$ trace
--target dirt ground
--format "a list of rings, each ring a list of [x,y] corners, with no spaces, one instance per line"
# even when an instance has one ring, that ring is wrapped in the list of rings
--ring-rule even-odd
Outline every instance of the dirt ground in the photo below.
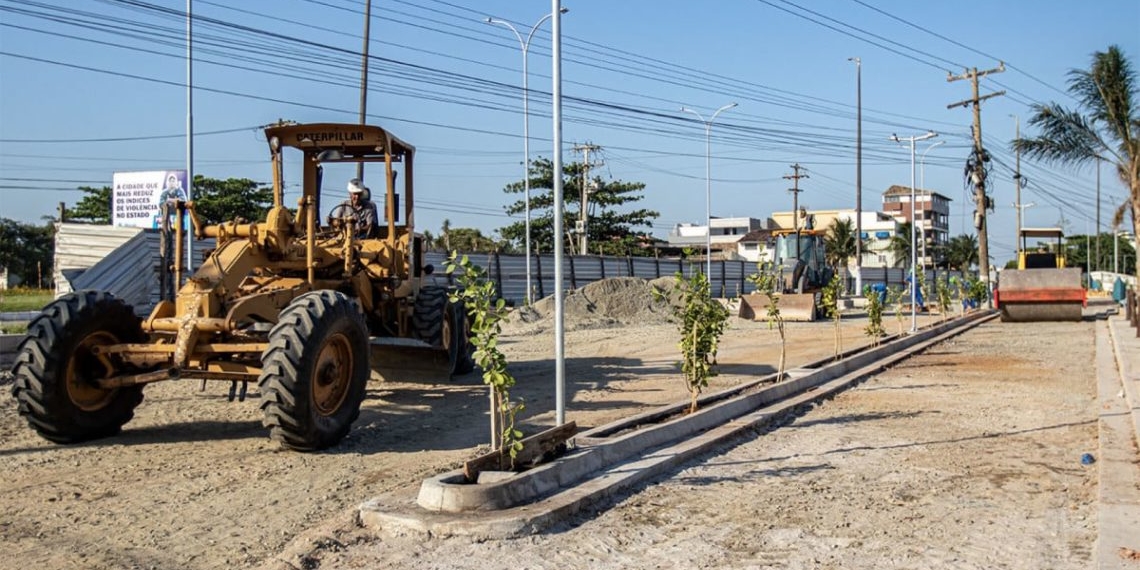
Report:
[[[371,383],[360,418],[344,443],[324,453],[304,454],[281,450],[262,427],[255,389],[246,402],[226,402],[224,386],[170,382],[149,386],[134,419],[117,437],[77,446],[56,446],[37,437],[17,414],[13,400],[0,408],[0,549],[0,568],[89,569],[338,568],[490,568],[507,555],[527,568],[804,566],[809,567],[928,567],[1086,567],[1095,535],[1094,471],[1079,464],[1080,454],[1096,446],[1092,381],[1093,323],[1009,326],[991,323],[882,375],[773,432],[742,443],[540,537],[477,544],[371,537],[355,526],[353,512],[362,501],[456,466],[483,451],[487,440],[486,391],[477,373],[453,379],[392,373]],[[686,398],[675,364],[677,332],[659,312],[612,316],[613,312],[567,317],[566,351],[567,416],[585,428]],[[523,428],[529,432],[554,424],[553,335],[548,317],[509,323],[501,343],[527,405]],[[734,319],[720,350],[721,373],[709,389],[728,386],[774,370],[780,341],[765,324]],[[791,366],[831,355],[833,331],[827,323],[791,323],[788,333]],[[865,343],[862,318],[844,321],[845,348]],[[898,322],[887,316],[887,331],[895,332]]]
[[[512,540],[475,542],[344,533],[309,555],[309,567],[330,570],[365,568],[492,570],[509,558],[515,566],[536,569],[674,568],[859,568],[1078,569],[1093,566],[1096,536],[1096,467],[1081,465],[1081,453],[1096,451],[1092,322],[1009,325],[992,322],[905,362],[775,429],[746,438],[618,500],[595,508],[543,534]]]

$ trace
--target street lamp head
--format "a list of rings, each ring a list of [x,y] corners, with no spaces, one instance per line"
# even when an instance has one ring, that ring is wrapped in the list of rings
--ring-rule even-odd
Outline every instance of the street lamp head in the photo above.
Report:
[[[852,61],[856,63],[858,65],[856,66],[861,65],[861,59],[858,57],[850,57],[846,59],[848,60],[846,61]]]
[[[928,152],[934,148],[945,143],[945,140],[941,140],[934,143],[933,143],[923,151],[922,156],[924,161],[924,159],[927,152]]]
[[[895,142],[901,142],[897,134],[892,134],[890,138],[890,140],[894,141]]]
[[[489,24],[493,24],[494,23],[494,19],[491,17],[487,17],[485,20],[485,22]]]
[[[569,8],[565,7],[562,7],[559,11],[560,14],[565,14],[569,12]]]

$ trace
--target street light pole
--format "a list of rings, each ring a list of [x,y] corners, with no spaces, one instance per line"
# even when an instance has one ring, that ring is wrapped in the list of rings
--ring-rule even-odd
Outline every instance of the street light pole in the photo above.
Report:
[[[862,216],[861,198],[862,168],[861,115],[861,58],[852,56],[848,61],[854,61],[857,69],[857,126],[856,149],[856,246],[856,271],[855,282],[856,294],[862,295],[862,226],[861,222]]]
[[[554,273],[555,347],[555,378],[556,394],[555,399],[556,425],[563,425],[565,421],[565,353],[564,316],[564,260],[563,213],[564,207],[562,165],[562,88],[561,67],[562,53],[561,36],[561,0],[552,0],[552,81],[552,169],[554,208],[554,253],[555,269]]]
[[[1015,172],[1013,177],[1015,188],[1015,208],[1017,208],[1016,222],[1015,247],[1014,256],[1018,257],[1018,247],[1021,242],[1021,233],[1022,225],[1021,190],[1024,181],[1020,172],[1020,149],[1018,148],[1015,155]],[[1020,140],[1020,125],[1019,116],[1012,115],[1015,119],[1015,140]]]
[[[361,73],[360,99],[359,110],[359,123],[362,125],[366,124],[367,116],[366,111],[367,103],[369,60],[370,29],[371,9],[371,0],[367,0],[365,5]],[[364,180],[364,162],[357,163],[356,178],[362,181]]]
[[[736,107],[738,103],[732,102],[717,109],[706,122],[703,116],[698,112],[683,106],[680,111],[694,114],[705,125],[706,135],[706,276],[709,281],[711,290],[711,179],[711,126],[716,117],[723,111]]]
[[[934,143],[925,149],[920,158],[920,186],[926,191],[925,180],[925,154],[935,147],[945,143],[945,141],[939,141]],[[926,248],[925,229],[924,225],[927,218],[924,212],[923,220],[924,224],[922,230],[923,235],[922,244],[922,256],[924,267],[924,269],[927,256]],[[933,209],[933,197],[928,190],[928,195],[930,199],[931,209]]]
[[[193,29],[192,0],[186,0],[186,42],[187,48],[186,71],[186,106],[187,110],[186,119],[186,165],[187,175],[186,198],[187,202],[193,201],[195,197],[194,185],[193,112]],[[191,274],[194,270],[193,232],[187,231],[186,236],[186,268]],[[174,283],[175,290],[181,287],[181,283]],[[182,219],[177,222],[182,225]]]
[[[552,12],[539,19],[531,29],[525,40],[513,25],[506,21],[490,17],[486,18],[486,23],[501,25],[508,28],[513,32],[520,44],[522,55],[522,81],[524,128],[524,179],[525,229],[526,283],[526,301],[528,305],[533,303],[532,291],[531,250],[530,205],[529,162],[529,123],[528,52],[530,42],[538,28],[553,16]],[[563,14],[568,12],[568,8],[562,8],[558,11]]]
[[[1013,205],[1017,212],[1016,220],[1017,218],[1018,235],[1017,240],[1015,243],[1015,256],[1021,248],[1021,229],[1024,225],[1023,216],[1024,210],[1037,205],[1033,202],[1023,204],[1015,202]]]
[[[915,192],[915,142],[932,138],[938,135],[932,131],[928,131],[925,135],[907,137],[910,143],[911,183],[910,201],[911,205],[911,273],[911,332],[917,332],[917,317],[916,313],[917,295],[916,247]],[[891,139],[897,143],[903,141],[896,135],[892,135]]]

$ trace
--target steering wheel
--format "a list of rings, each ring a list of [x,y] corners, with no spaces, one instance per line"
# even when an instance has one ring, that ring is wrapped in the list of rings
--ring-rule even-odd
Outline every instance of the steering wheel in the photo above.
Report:
[[[349,217],[353,215],[351,209],[348,205],[342,203],[334,207],[330,212],[327,218],[328,225],[335,228],[341,227],[344,218]]]

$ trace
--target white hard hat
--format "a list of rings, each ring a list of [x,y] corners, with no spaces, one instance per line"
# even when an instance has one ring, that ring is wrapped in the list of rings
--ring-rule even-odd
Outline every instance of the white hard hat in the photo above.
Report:
[[[365,192],[367,189],[363,184],[361,180],[355,178],[348,181],[347,188],[348,192],[353,194]]]

